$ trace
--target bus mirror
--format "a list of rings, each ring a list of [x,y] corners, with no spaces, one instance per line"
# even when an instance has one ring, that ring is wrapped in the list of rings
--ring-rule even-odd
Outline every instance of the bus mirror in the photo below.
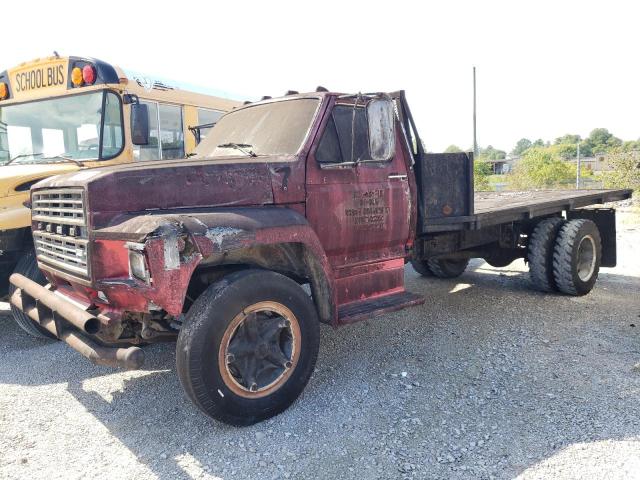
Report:
[[[145,104],[136,103],[131,105],[131,119],[130,117],[132,142],[135,145],[148,145],[150,133],[149,124],[149,117],[148,106]]]
[[[367,116],[368,120],[370,151],[372,160],[381,161],[389,160],[393,155],[395,147],[394,122],[394,106],[391,98],[377,98],[370,101],[367,106]]]

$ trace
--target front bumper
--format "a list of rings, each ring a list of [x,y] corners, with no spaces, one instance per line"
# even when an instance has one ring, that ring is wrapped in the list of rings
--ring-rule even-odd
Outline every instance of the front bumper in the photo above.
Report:
[[[94,363],[99,365],[103,365],[127,369],[139,369],[144,361],[144,352],[138,347],[119,348],[100,346],[87,336],[98,333],[102,323],[99,316],[95,316],[70,301],[20,274],[16,273],[10,276],[10,281],[16,288],[10,299],[11,304],[23,312],[41,326]]]

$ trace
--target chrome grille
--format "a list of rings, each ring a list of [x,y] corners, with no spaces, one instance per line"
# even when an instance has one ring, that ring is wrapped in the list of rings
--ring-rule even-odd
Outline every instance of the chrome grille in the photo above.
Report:
[[[35,191],[32,195],[32,219],[34,223],[34,229],[33,233],[37,256],[39,261],[61,271],[85,277],[89,277],[89,259],[86,214],[84,206],[84,193],[82,189],[63,188],[59,189]]]

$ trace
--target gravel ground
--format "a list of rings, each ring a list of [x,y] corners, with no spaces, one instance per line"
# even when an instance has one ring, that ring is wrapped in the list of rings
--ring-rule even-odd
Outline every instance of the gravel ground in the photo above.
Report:
[[[184,396],[175,373],[173,348],[171,344],[149,346],[144,371],[120,372],[91,365],[63,344],[35,340],[22,333],[8,316],[6,303],[0,308],[0,386],[0,478],[201,478],[205,479],[346,478],[640,478],[640,227],[624,224],[619,234],[619,268],[603,270],[595,290],[587,297],[573,298],[535,293],[530,288],[522,260],[500,270],[478,261],[459,279],[451,281],[421,279],[409,266],[406,272],[408,289],[427,295],[425,305],[336,330],[323,327],[318,367],[302,397],[285,414],[249,428],[233,428],[205,418]]]

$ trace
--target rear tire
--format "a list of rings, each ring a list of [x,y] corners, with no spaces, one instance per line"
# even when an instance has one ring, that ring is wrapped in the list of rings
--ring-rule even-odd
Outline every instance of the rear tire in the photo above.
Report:
[[[46,278],[38,267],[34,250],[29,250],[22,256],[16,265],[13,273],[19,273],[39,284],[44,286],[47,282]],[[11,309],[15,322],[26,332],[30,335],[37,338],[55,339],[56,337],[39,325],[24,313],[11,304]],[[9,296],[11,296],[17,288],[10,283],[9,290]]]
[[[552,292],[557,291],[557,288],[553,272],[553,256],[556,239],[559,231],[565,223],[564,219],[558,217],[554,217],[542,221],[536,225],[529,240],[527,250],[527,259],[529,266],[529,271],[532,284],[538,290],[544,292]]]
[[[319,347],[319,323],[315,307],[310,298],[296,282],[276,272],[257,270],[243,270],[229,275],[208,287],[194,303],[187,314],[177,342],[176,355],[178,376],[188,396],[205,414],[223,422],[234,425],[250,425],[281,413],[295,401],[306,385],[314,369]]]
[[[410,262],[415,271],[422,276],[427,277],[433,277],[433,273],[430,269],[427,262],[428,261],[413,259]]]
[[[435,276],[441,278],[455,278],[460,276],[466,269],[469,263],[469,259],[456,260],[452,259],[429,259],[427,262],[429,269],[433,274]]]
[[[567,222],[561,229],[556,240],[553,256],[553,275],[559,291],[568,295],[579,296],[585,295],[591,291],[598,277],[602,250],[600,233],[597,226],[593,221],[585,219],[575,219]]]

